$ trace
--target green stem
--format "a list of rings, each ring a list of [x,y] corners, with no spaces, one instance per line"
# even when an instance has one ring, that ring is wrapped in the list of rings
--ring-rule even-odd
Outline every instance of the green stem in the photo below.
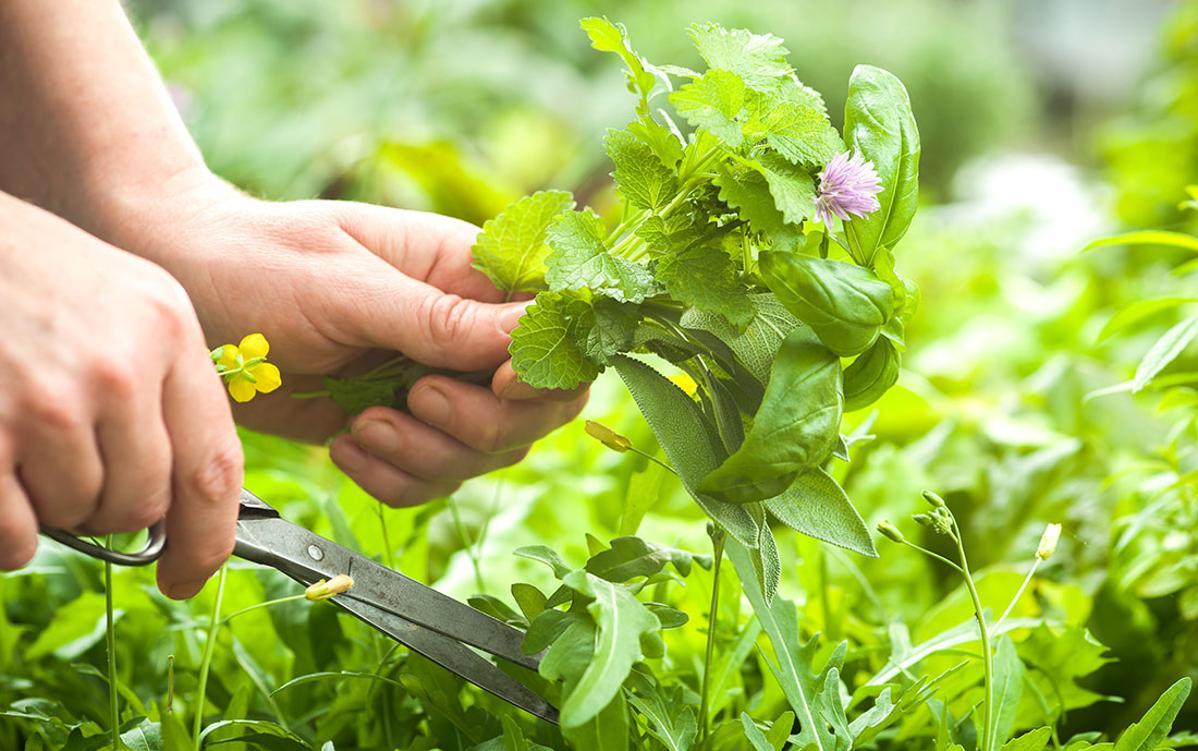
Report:
[[[994,695],[993,655],[991,648],[990,635],[980,597],[969,568],[960,532],[954,519],[954,536],[961,562],[960,568],[973,605],[980,632],[984,674],[984,690],[985,694],[982,737],[979,746],[980,751],[993,751],[994,721],[993,703]]]
[[[288,602],[306,599],[306,594],[294,595],[258,603],[244,607],[220,619],[220,626],[226,625],[235,618],[255,610],[266,608]]]
[[[968,575],[968,572],[956,563],[927,548],[904,539],[903,544],[916,550],[947,565],[963,575]]]
[[[385,515],[384,504],[378,500],[376,508],[383,540],[384,550],[383,559],[388,568],[395,568],[393,553],[393,549],[390,542],[389,531]]]
[[[1042,560],[1039,556],[1035,557],[1032,565],[1017,591],[1001,615],[991,627],[992,631],[997,629],[1010,614],[1017,603],[1023,595],[1031,581],[1043,559]]]
[[[481,562],[462,520],[457,502],[451,495],[447,500],[456,531],[472,566],[475,580],[475,586],[480,594],[486,594],[486,587],[481,570]]]
[[[106,636],[107,664],[109,688],[109,710],[113,751],[117,751],[121,748],[120,733],[119,699],[118,695],[115,644],[114,602],[113,591],[113,566],[111,562],[105,561],[106,618]],[[112,539],[111,534],[107,539],[107,545],[111,547]]]
[[[195,751],[201,751],[201,732],[203,728],[203,717],[206,699],[207,681],[221,623],[220,614],[227,575],[227,565],[223,565],[220,570],[214,604],[205,646],[199,670],[195,714],[193,726],[194,746]]]
[[[720,570],[724,546],[724,531],[717,527],[712,535],[713,549],[713,582],[706,644],[704,668],[701,690],[701,703],[699,712],[700,728],[700,743],[707,738],[709,724],[708,715],[711,667],[714,655],[715,639],[717,628],[720,585]]]
[[[633,446],[629,446],[628,450],[653,462],[668,471],[676,475],[678,474],[675,469],[666,463],[660,460],[655,456]]]

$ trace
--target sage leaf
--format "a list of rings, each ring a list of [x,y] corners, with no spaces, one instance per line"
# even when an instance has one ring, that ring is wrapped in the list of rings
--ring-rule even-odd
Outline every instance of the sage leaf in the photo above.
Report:
[[[882,190],[877,197],[881,207],[866,217],[855,218],[845,223],[845,230],[855,260],[869,266],[879,248],[893,248],[906,232],[918,206],[918,178],[921,147],[918,131],[906,89],[897,77],[883,69],[859,64],[851,74],[844,118],[844,140],[850,149],[860,152],[877,169]]]
[[[876,557],[877,553],[868,528],[840,485],[823,469],[815,468],[800,475],[791,486],[777,496],[765,501],[766,508],[775,519],[796,531],[822,541],[871,557]]]
[[[865,351],[877,338],[883,325],[892,317],[896,300],[892,287],[868,269],[849,263],[790,253],[763,252],[759,260],[759,267],[766,283],[785,307],[798,319],[812,328],[824,345],[840,356],[852,356]]]

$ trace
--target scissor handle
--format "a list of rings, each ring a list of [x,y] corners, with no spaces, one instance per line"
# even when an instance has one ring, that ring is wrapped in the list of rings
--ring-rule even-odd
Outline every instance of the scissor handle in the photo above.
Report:
[[[41,532],[51,538],[75,550],[104,561],[125,566],[144,566],[156,561],[163,553],[166,541],[166,531],[164,522],[159,521],[147,529],[148,539],[144,549],[135,553],[127,553],[101,547],[63,530],[43,527]]]

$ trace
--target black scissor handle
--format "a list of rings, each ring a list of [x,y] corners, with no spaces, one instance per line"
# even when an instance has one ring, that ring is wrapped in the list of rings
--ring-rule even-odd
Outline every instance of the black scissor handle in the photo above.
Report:
[[[147,529],[148,539],[144,549],[135,553],[126,553],[101,547],[63,530],[43,527],[41,532],[54,540],[75,550],[104,561],[125,566],[144,566],[156,561],[163,553],[166,541],[165,522],[159,521]]]

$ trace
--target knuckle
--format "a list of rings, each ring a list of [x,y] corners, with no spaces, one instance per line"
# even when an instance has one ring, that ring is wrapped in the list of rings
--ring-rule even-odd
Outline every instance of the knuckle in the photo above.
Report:
[[[151,320],[158,334],[173,339],[189,334],[194,327],[198,326],[190,300],[186,292],[177,280],[164,271],[156,268],[154,273],[159,275],[154,286],[154,291],[148,298],[151,314]]]
[[[218,504],[229,500],[237,495],[242,481],[244,462],[241,446],[237,441],[231,440],[221,447],[196,469],[192,471],[187,479],[188,489],[205,502]]]
[[[422,314],[423,318],[428,324],[428,330],[434,345],[443,348],[454,342],[460,341],[471,332],[474,322],[474,307],[471,302],[457,295],[447,294],[426,298],[422,303],[423,307]]]
[[[54,432],[70,431],[82,427],[83,417],[83,401],[76,388],[69,386],[44,383],[31,390],[25,399],[24,412],[26,418],[37,425]]]
[[[134,397],[137,391],[138,381],[133,359],[103,356],[95,359],[90,368],[92,383],[99,392],[118,401],[126,401]]]
[[[493,454],[502,452],[506,447],[507,438],[502,425],[497,421],[488,420],[478,423],[477,448],[484,453]]]

